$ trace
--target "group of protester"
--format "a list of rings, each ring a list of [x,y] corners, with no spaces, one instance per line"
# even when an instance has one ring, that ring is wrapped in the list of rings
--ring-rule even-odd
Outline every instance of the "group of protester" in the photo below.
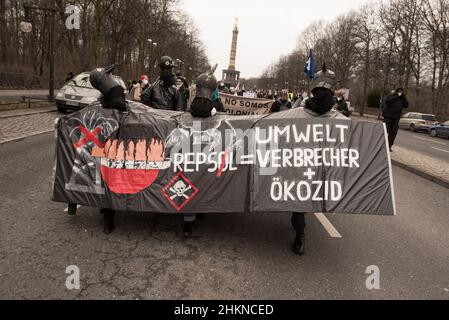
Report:
[[[133,84],[129,96],[129,100],[139,101],[155,109],[178,111],[188,111],[195,117],[205,118],[214,116],[218,112],[225,112],[218,93],[228,91],[217,80],[211,72],[200,75],[196,80],[195,95],[188,109],[189,93],[189,88],[184,78],[174,73],[173,60],[169,57],[162,57],[160,61],[160,75],[156,83],[150,84],[147,76],[143,75],[138,83]],[[281,91],[272,108],[272,112],[279,112],[297,109],[295,116],[306,118],[330,118],[351,121],[347,116],[349,111],[342,92],[336,90],[337,84],[337,76],[324,65],[322,70],[318,72],[312,86],[311,95],[305,93],[292,101],[287,90]],[[97,70],[91,74],[91,82],[103,95],[101,101],[103,107],[116,109],[123,112],[127,109],[127,103],[122,90],[116,88],[117,84],[105,77],[104,73]],[[305,253],[305,212],[292,213],[291,223],[296,231],[296,235],[293,244],[293,251],[297,254],[301,255]],[[394,119],[401,113],[404,100],[403,91],[398,90],[395,95],[387,99],[387,103],[395,107],[394,111],[389,112],[385,111],[385,115],[389,132],[395,133],[391,129],[396,123]],[[184,218],[183,235],[187,237],[193,234],[195,222],[204,216],[192,214],[186,214]],[[104,216],[104,233],[111,233],[114,228],[114,210],[102,209]]]

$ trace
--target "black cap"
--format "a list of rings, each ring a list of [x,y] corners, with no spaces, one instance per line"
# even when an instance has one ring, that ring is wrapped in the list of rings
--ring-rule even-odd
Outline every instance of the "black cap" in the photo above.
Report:
[[[160,60],[159,67],[162,69],[170,69],[174,67],[174,62],[172,58],[168,56],[162,56]]]

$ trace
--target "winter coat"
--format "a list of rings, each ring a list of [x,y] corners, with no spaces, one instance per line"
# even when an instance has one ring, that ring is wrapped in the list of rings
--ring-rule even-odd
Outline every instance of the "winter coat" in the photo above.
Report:
[[[183,110],[186,111],[187,109],[188,103],[190,99],[190,92],[188,86],[187,88],[183,86],[180,90],[179,88],[179,92],[182,99],[183,106]]]
[[[175,111],[184,111],[185,108],[183,104],[183,100],[178,90],[175,86],[166,87],[160,79],[152,85],[147,88],[141,95],[141,102],[149,106],[154,109],[170,110]]]
[[[383,111],[383,117],[386,119],[399,119],[401,118],[403,109],[408,107],[409,106],[407,98],[404,95],[400,96],[396,95],[398,94],[394,94],[389,96],[385,99],[385,103]]]

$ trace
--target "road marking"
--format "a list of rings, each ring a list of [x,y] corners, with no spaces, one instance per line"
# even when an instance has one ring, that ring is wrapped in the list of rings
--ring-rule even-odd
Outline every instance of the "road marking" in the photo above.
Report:
[[[318,219],[325,229],[329,234],[332,238],[342,238],[341,234],[340,234],[327,218],[321,213],[315,213],[316,218]]]
[[[69,210],[68,206],[64,211],[64,212],[68,212],[68,208]],[[77,205],[77,209],[79,209],[81,206],[82,205]]]
[[[431,147],[432,149],[440,151],[447,153],[449,153],[449,151],[448,150],[438,149],[440,148]]]
[[[435,141],[430,139],[423,138],[415,135],[414,137],[420,140],[421,140],[434,143],[442,145],[446,145],[447,144],[439,141]]]

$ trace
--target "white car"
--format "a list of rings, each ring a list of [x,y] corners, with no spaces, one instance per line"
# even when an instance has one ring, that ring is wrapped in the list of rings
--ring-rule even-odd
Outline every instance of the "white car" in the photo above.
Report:
[[[85,72],[78,75],[72,79],[67,82],[57,94],[55,99],[57,108],[61,112],[65,112],[68,110],[79,110],[88,106],[94,102],[98,101],[101,95],[101,93],[92,86],[89,79],[90,72]],[[126,86],[123,80],[119,77],[114,75],[114,77],[117,81],[123,88],[125,92],[125,95],[127,95],[127,91]]]
[[[428,132],[430,128],[438,123],[436,116],[431,114],[427,114],[410,112],[404,115],[400,120],[399,124],[399,128],[409,130],[413,132],[418,131],[423,131]]]

